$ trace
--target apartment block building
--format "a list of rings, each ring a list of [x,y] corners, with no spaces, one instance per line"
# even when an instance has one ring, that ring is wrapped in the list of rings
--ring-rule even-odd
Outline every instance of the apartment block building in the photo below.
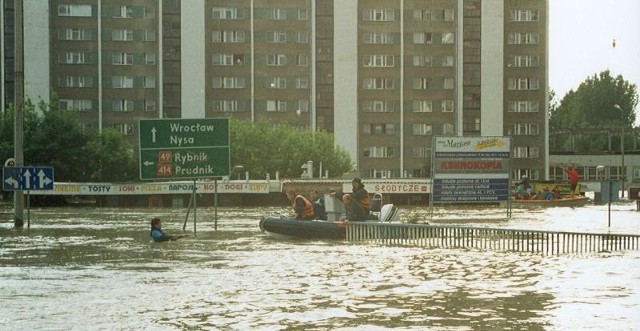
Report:
[[[76,112],[88,129],[115,128],[134,139],[139,118],[184,118],[233,117],[248,121],[267,121],[290,124],[302,129],[332,131],[338,144],[352,156],[354,166],[364,178],[391,178],[430,177],[433,136],[510,136],[512,145],[512,178],[528,175],[531,179],[545,179],[548,160],[547,119],[548,97],[548,0],[188,0],[52,0],[48,1],[25,1],[25,69],[26,95],[33,99],[48,98],[49,89],[56,92],[63,110]]]

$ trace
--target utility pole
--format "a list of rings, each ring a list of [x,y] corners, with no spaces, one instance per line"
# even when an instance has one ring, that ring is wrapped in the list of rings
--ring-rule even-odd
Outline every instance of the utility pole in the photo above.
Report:
[[[23,4],[23,0],[15,0],[15,69],[15,101],[14,124],[14,149],[15,167],[21,167],[24,165],[23,152],[23,135],[24,127],[23,123],[24,117],[24,38]],[[22,228],[24,225],[23,213],[24,205],[24,195],[22,190],[16,190],[14,193],[14,224],[15,228]]]

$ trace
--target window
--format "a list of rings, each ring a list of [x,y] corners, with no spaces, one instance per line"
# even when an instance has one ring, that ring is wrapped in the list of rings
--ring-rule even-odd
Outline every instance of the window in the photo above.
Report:
[[[266,33],[266,41],[270,43],[286,43],[287,39],[287,35],[286,32],[280,31],[269,31],[267,32]]]
[[[286,78],[282,77],[271,77],[267,79],[267,88],[276,89],[285,89],[287,85],[286,82]]]
[[[155,88],[156,86],[156,80],[154,76],[145,76],[144,78],[144,82],[143,84],[144,88]]]
[[[539,180],[540,178],[539,170],[527,169],[514,169],[512,173],[512,179],[515,180],[519,181],[520,180],[522,176],[527,176],[531,180]],[[559,178],[562,179],[562,177]]]
[[[395,134],[395,126],[394,124],[382,123],[370,123],[366,124],[363,124],[362,129],[362,134],[384,135],[391,135]]]
[[[130,136],[134,134],[133,124],[120,123],[116,123],[118,124],[113,124],[112,127],[114,129],[126,136]]]
[[[454,87],[454,79],[452,78],[445,77],[443,80],[443,89],[453,89]]]
[[[432,19],[432,15],[431,11],[427,10],[415,9],[412,12],[412,17],[414,21],[431,21]]]
[[[131,29],[118,29],[112,31],[112,40],[117,41],[133,41],[133,30]]]
[[[432,33],[428,32],[417,32],[413,33],[413,43],[416,44],[431,44],[432,42]]]
[[[529,22],[538,21],[539,19],[539,11],[537,10],[511,10],[510,13],[509,17],[509,21],[514,22]]]
[[[442,59],[442,66],[445,67],[453,67],[454,65],[454,57],[449,55],[450,56],[443,56]]]
[[[87,63],[86,61],[86,57],[84,52],[67,52],[60,55],[60,63],[63,64],[83,64]]]
[[[363,35],[363,40],[365,44],[394,44],[395,41],[394,34],[390,32],[365,32]]]
[[[60,110],[67,111],[89,111],[93,110],[92,105],[92,101],[85,99],[59,99]]]
[[[157,111],[156,110],[156,102],[155,100],[145,99],[144,102],[144,111],[149,112]]]
[[[428,100],[414,100],[413,103],[413,112],[432,112],[432,101]]]
[[[372,178],[391,178],[392,176],[392,171],[387,169],[370,169],[369,172],[369,177]]]
[[[308,43],[308,32],[306,31],[297,31],[296,36],[296,42],[299,43]]]
[[[442,33],[442,44],[453,44],[454,42],[454,34],[451,32],[444,32],[446,33]]]
[[[92,33],[90,30],[74,28],[68,28],[59,30],[59,40],[74,41],[84,41],[92,39]]]
[[[298,104],[296,112],[297,111],[304,112],[308,112],[309,110],[309,100],[303,99],[299,100],[298,99],[297,106]]]
[[[272,66],[282,66],[286,65],[286,55],[284,54],[267,54],[266,57],[266,61],[267,65]]]
[[[296,80],[296,88],[299,89],[308,89],[308,81],[309,83],[308,77],[297,77]]]
[[[513,32],[508,34],[508,44],[538,44],[539,42],[539,34],[537,33],[528,32],[526,33],[521,33]]]
[[[539,65],[539,61],[538,56],[532,55],[517,55],[513,56],[510,56],[509,59],[508,66],[511,67],[538,67]]]
[[[413,126],[413,135],[432,135],[432,126],[428,124],[422,123],[414,123]]]
[[[287,107],[286,101],[282,100],[267,100],[267,109],[265,109],[269,112],[285,112]]]
[[[133,63],[133,54],[131,53],[114,53],[113,56],[112,60],[112,64],[117,65],[132,65]]]
[[[60,77],[60,87],[80,88],[89,87],[93,87],[93,81],[91,77],[83,76],[62,76],[64,77]]]
[[[143,32],[143,41],[147,41],[147,42],[156,40],[156,37],[155,30],[145,29]]]
[[[298,9],[297,12],[297,19],[300,20],[308,20],[308,13],[307,9]]]
[[[537,78],[509,78],[508,81],[508,89],[511,90],[538,90],[539,88],[539,79]]]
[[[219,77],[213,77],[213,88],[222,88],[231,89],[244,88],[245,86],[245,79],[242,77],[223,77],[217,76]]]
[[[363,20],[366,21],[395,21],[395,11],[391,9],[372,9],[368,10],[364,10],[363,13]]]
[[[372,90],[390,90],[394,88],[393,80],[390,78],[367,78],[363,80],[363,89]]]
[[[413,58],[413,66],[419,67],[422,66],[432,66],[432,61],[433,61],[431,56],[419,55],[414,55]]]
[[[454,101],[452,100],[443,100],[442,103],[442,112],[453,112],[454,110]]]
[[[395,63],[395,57],[392,55],[367,55],[363,57],[363,66],[366,67],[393,67]]]
[[[399,102],[395,101],[370,100],[369,100],[362,102],[362,111],[367,112],[395,112],[399,110]]]
[[[216,7],[212,8],[212,18],[215,19],[243,19],[244,17],[244,11],[240,9],[236,8],[222,7]]]
[[[530,146],[515,146],[513,150],[512,158],[539,158],[539,148]]]
[[[234,64],[233,59],[233,55],[231,54],[213,54],[212,59],[212,64],[215,66],[230,66]]]
[[[155,18],[155,11],[153,7],[148,7],[144,6],[146,7],[142,7],[142,12],[143,10],[142,17],[145,18]]]
[[[539,125],[536,123],[515,123],[511,129],[510,127],[508,134],[511,135],[538,135],[539,133]]]
[[[363,152],[363,156],[367,158],[392,158],[394,155],[394,148],[389,146],[368,146],[366,147],[365,147]]]
[[[91,5],[69,4],[59,4],[58,7],[58,16],[77,17],[92,17],[92,9]]]
[[[509,112],[538,112],[539,107],[539,103],[536,101],[512,101],[510,102],[509,103]]]
[[[116,10],[113,17],[116,18],[132,18],[133,16],[133,7],[124,5],[125,6],[118,6]]]
[[[451,9],[446,9],[442,11],[443,19],[443,21],[447,21],[450,22],[454,21],[454,11]]]
[[[454,126],[453,124],[445,123],[442,127],[442,131],[443,135],[453,135],[454,133]]]
[[[287,18],[287,13],[286,9],[283,9],[275,8],[268,11],[268,19],[271,20],[286,20]]]
[[[130,100],[122,99],[120,100],[115,100],[113,103],[113,111],[130,112],[134,110],[134,104],[133,100]]]
[[[145,63],[147,65],[155,65],[156,61],[156,57],[155,53],[144,53]]]
[[[115,88],[133,88],[133,77],[127,76],[114,76],[112,79],[114,89]]]
[[[431,148],[419,146],[413,146],[412,149],[412,157],[414,158],[425,159],[429,159],[431,158],[432,150]]]
[[[219,112],[240,112],[245,110],[245,102],[241,100],[214,100],[213,105],[214,103],[214,111]]]
[[[245,42],[245,31],[240,30],[236,31],[227,31],[215,30],[212,34],[212,42],[217,43],[240,43]]]
[[[308,66],[309,62],[309,58],[307,54],[298,54],[297,57],[297,65],[300,66]]]
[[[420,90],[430,89],[429,88],[431,83],[431,79],[429,78],[414,78],[413,81],[413,89]]]

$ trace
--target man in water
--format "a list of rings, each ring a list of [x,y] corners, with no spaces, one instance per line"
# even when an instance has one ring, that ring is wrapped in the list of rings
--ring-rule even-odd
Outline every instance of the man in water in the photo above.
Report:
[[[171,241],[175,241],[183,236],[167,235],[161,228],[162,226],[160,218],[155,217],[151,221],[151,230],[150,235],[155,242]]]

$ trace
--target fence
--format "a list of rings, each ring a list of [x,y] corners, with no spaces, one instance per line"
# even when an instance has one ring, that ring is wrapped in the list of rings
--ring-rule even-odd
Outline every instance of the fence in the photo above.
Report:
[[[507,229],[416,224],[380,223],[350,222],[347,227],[347,240],[356,242],[361,241],[377,242],[389,245],[452,248],[468,248],[549,254],[553,255],[566,254],[640,249],[640,235],[622,234],[604,234]]]

